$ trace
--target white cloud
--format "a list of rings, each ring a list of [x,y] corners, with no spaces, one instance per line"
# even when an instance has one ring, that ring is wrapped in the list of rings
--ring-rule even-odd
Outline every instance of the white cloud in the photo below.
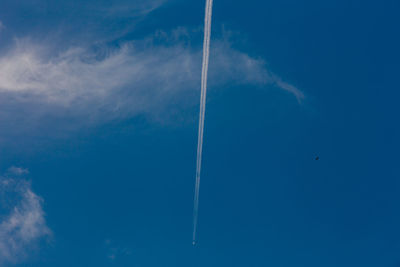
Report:
[[[20,176],[21,175],[28,174],[29,172],[29,170],[24,168],[13,166],[11,166],[7,171],[9,174],[14,175]]]
[[[170,108],[197,104],[198,91],[200,86],[201,48],[194,49],[183,39],[181,31],[161,34],[146,39],[123,43],[119,48],[97,46],[96,51],[80,47],[73,47],[56,54],[50,54],[46,51],[52,51],[47,44],[35,44],[26,40],[17,42],[15,48],[0,58],[0,127],[9,131],[23,131],[36,128],[47,121],[57,121],[64,119],[65,124],[72,123],[66,127],[74,128],[85,127],[117,119],[122,119],[142,114],[156,114],[167,113]],[[211,51],[209,87],[211,90],[227,84],[250,84],[258,86],[273,84],[292,93],[299,99],[303,97],[302,93],[295,87],[284,82],[278,77],[267,70],[263,61],[252,57],[233,48],[227,40],[214,40]],[[167,39],[158,40],[163,37],[167,35]]]
[[[272,76],[274,77],[273,79],[276,84],[278,87],[291,93],[296,96],[297,99],[300,103],[303,98],[304,100],[304,94],[299,89],[292,85],[286,82],[282,81],[282,79],[274,75]]]
[[[7,263],[18,263],[23,261],[28,255],[37,246],[39,241],[43,238],[51,235],[51,230],[47,227],[42,206],[42,199],[33,192],[29,183],[25,181],[17,180],[9,178],[0,178],[1,207],[0,240],[0,265]]]

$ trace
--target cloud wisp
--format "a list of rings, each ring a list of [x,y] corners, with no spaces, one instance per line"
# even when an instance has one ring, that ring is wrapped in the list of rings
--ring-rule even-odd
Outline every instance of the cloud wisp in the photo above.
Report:
[[[19,133],[29,134],[33,132],[37,134],[44,133],[48,135],[67,134],[83,127],[89,127],[115,120],[124,119],[143,114],[156,117],[177,106],[185,107],[195,105],[200,81],[202,51],[187,44],[180,33],[167,33],[168,38],[175,36],[172,40],[158,40],[162,34],[158,34],[144,39],[122,43],[117,46],[98,45],[94,48],[80,47],[71,47],[55,54],[48,51],[55,51],[51,46],[45,43],[38,44],[28,40],[18,40],[12,49],[0,56],[0,127],[5,130],[0,134],[0,141],[6,142],[8,136],[15,136]],[[243,84],[259,86],[273,84],[292,93],[298,98],[302,97],[301,92],[293,86],[286,83],[266,69],[264,62],[235,49],[228,40],[215,40],[212,46],[209,82],[215,89],[230,84]]]
[[[141,1],[133,5],[131,1],[127,1],[124,3],[120,3],[117,5],[112,5],[102,9],[103,16],[110,17],[108,16],[115,17],[124,17],[143,16],[148,14],[163,5],[166,0],[152,0],[150,1]]]
[[[23,180],[19,180],[6,177],[0,177],[0,191],[1,195],[0,202],[1,219],[0,228],[0,264],[5,264],[10,263],[15,264],[24,261],[28,256],[38,245],[43,238],[51,236],[51,231],[46,224],[45,215],[42,206],[43,200],[33,192],[29,182]]]
[[[22,175],[29,174],[29,170],[21,167],[11,166],[12,167],[8,168],[7,173],[11,175],[21,176]]]
[[[112,240],[108,239],[106,240],[105,241],[105,248],[107,253],[106,254],[107,258],[111,261],[113,261],[120,257],[124,257],[132,255],[132,251],[128,248],[126,247],[122,247],[116,244]]]

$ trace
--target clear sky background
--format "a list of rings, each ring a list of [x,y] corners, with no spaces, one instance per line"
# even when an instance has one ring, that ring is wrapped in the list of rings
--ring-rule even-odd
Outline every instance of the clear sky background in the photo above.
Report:
[[[161,0],[91,0],[85,1],[1,0],[0,8],[0,266],[68,267],[139,266],[208,267],[212,266],[331,267],[400,267],[400,126],[399,122],[400,2],[395,0],[375,1],[338,0],[334,1],[304,0],[255,1],[214,0],[209,86],[205,124],[198,238],[198,245],[192,246],[192,216],[200,91],[202,36],[205,1]]]

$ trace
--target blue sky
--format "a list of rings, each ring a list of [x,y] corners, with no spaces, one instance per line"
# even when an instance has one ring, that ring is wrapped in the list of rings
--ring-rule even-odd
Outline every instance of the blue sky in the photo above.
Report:
[[[400,95],[398,80],[400,53],[398,1],[293,1],[240,1],[214,0],[208,94],[204,139],[198,244],[192,247],[192,217],[199,105],[204,1],[163,0],[65,1],[24,0],[20,1],[2,0],[0,9],[0,266],[97,266],[218,266],[329,267],[333,266],[400,267],[400,188],[398,102]]]

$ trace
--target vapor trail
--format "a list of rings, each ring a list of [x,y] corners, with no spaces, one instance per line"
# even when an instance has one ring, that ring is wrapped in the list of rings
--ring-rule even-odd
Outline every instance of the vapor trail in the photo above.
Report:
[[[204,31],[203,54],[202,72],[201,81],[201,87],[200,110],[199,120],[198,141],[197,151],[196,174],[195,193],[194,198],[193,221],[193,245],[195,245],[196,239],[197,226],[198,218],[199,196],[200,183],[201,165],[202,157],[203,137],[204,127],[205,107],[206,103],[207,83],[209,56],[210,45],[211,27],[212,10],[213,0],[206,0],[205,21]]]

